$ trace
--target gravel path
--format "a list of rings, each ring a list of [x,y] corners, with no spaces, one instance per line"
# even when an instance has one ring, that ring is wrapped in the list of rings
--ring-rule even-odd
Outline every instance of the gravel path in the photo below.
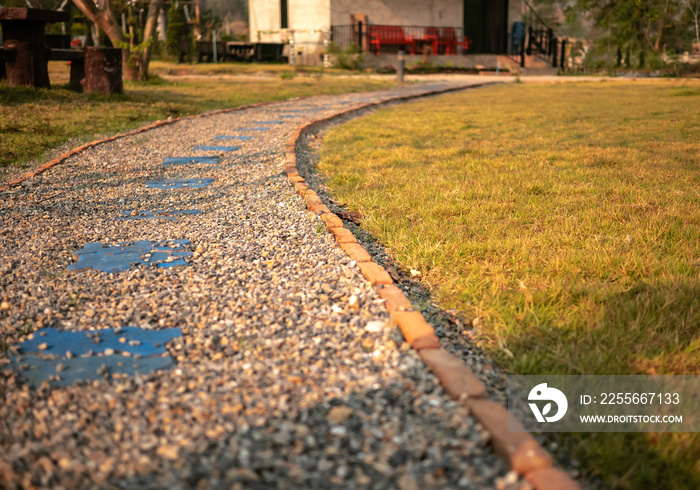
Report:
[[[318,217],[308,212],[284,174],[284,141],[302,123],[360,102],[431,88],[414,86],[383,92],[316,97],[179,122],[91,148],[50,171],[2,194],[0,209],[0,362],[6,369],[0,372],[0,487],[97,488],[506,488],[515,477],[488,447],[489,434],[473,421],[461,404],[451,401],[390,321],[378,295],[328,233]],[[10,368],[10,355],[18,364],[17,345],[44,327],[78,331],[128,326],[154,330],[179,327],[183,336],[166,344],[177,365],[149,375],[118,376],[102,369],[102,379],[58,388],[45,382],[36,388]],[[165,268],[145,263],[122,272],[107,273],[91,269],[67,270],[85,244],[183,240],[190,240],[185,266]],[[160,190],[146,187],[146,183],[165,178],[215,179],[207,188]],[[172,219],[115,220],[153,210],[196,210],[202,214],[181,214]],[[163,165],[164,158],[190,155],[222,157],[217,164]],[[237,145],[241,149],[229,152],[193,150],[196,145]],[[217,135],[254,135],[247,141],[213,140]],[[237,132],[235,128],[267,126],[270,130]]]

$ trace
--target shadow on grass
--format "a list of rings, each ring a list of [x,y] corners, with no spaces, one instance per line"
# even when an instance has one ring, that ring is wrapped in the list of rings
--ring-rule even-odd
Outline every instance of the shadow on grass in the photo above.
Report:
[[[593,471],[606,476],[603,482],[604,488],[627,490],[649,489],[670,490],[692,490],[700,488],[700,435],[695,433],[584,433],[579,434],[560,434],[557,438],[567,452],[573,455]]]
[[[655,280],[646,278],[627,291],[611,294],[595,301],[598,318],[588,321],[589,332],[566,332],[543,328],[521,328],[519,337],[508,337],[508,346],[515,352],[526,352],[533,349],[541,349],[543,344],[549,344],[548,348],[557,351],[556,343],[568,344],[575,341],[578,349],[571,360],[572,365],[590,367],[590,371],[583,374],[677,374],[688,375],[700,373],[695,354],[699,343],[700,309],[697,302],[700,297],[700,281],[693,279]],[[588,433],[557,436],[560,443],[594,473],[604,475],[605,487],[629,490],[640,488],[700,489],[700,435],[692,433],[663,434],[659,433]],[[536,368],[538,375],[547,372],[541,365]],[[560,335],[558,340],[552,340],[552,335]]]

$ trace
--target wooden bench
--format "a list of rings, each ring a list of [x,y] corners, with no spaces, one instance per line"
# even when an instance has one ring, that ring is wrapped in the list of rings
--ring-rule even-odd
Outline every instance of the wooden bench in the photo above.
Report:
[[[14,62],[16,58],[16,50],[12,49],[8,49],[0,48],[0,62]]]
[[[50,49],[50,60],[66,61],[70,61],[70,80],[69,85],[72,90],[82,90],[81,82],[85,76],[85,55],[83,50],[65,49]]]
[[[12,60],[4,60],[8,86],[31,86],[39,88],[49,88],[48,63],[51,50],[45,46],[45,26],[47,22],[66,22],[70,20],[70,14],[66,12],[38,9],[11,7],[0,7],[0,24],[2,28],[5,52],[4,57],[13,56]],[[13,51],[14,56],[6,52]]]
[[[16,50],[5,50],[4,48],[0,48],[0,80],[6,79],[6,73],[5,62],[14,62],[16,55]]]
[[[201,63],[203,59],[208,63],[213,62],[213,57],[214,49],[212,41],[197,41],[198,57],[198,62]],[[218,41],[216,45],[217,61],[225,61],[227,56],[226,46],[225,42]]]
[[[227,57],[236,61],[250,61],[253,59],[255,52],[255,44],[248,42],[226,42]]]
[[[402,48],[409,44],[411,53],[415,53],[415,43],[413,37],[409,36],[405,36],[403,28],[400,26],[378,25],[369,25],[370,42],[370,46],[374,46],[376,54],[379,55],[381,50],[381,45],[398,45],[400,50]]]

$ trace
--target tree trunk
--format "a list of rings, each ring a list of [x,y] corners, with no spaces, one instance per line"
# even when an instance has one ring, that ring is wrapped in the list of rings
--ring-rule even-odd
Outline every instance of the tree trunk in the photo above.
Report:
[[[139,79],[139,65],[137,61],[132,54],[131,50],[127,47],[128,48],[122,48],[122,69],[123,75],[125,79],[130,81],[134,81]]]
[[[150,60],[153,49],[151,41],[155,39],[159,16],[162,9],[162,0],[151,0],[149,6],[144,33],[144,42],[146,46],[144,50],[143,57],[140,65],[139,78],[144,81],[147,77]]]
[[[77,7],[108,36],[114,47],[122,47],[122,72],[124,77],[128,80],[136,80],[138,77],[138,68],[131,56],[131,52],[127,47],[125,50],[126,40],[124,34],[115,16],[110,7],[109,0],[102,0],[102,6],[99,8],[93,0],[72,0]]]
[[[107,48],[87,47],[85,50],[85,71],[84,88],[85,92],[94,92],[102,94],[108,94],[123,93],[122,76],[120,68],[123,58],[122,52],[117,48]]]
[[[34,22],[28,23],[15,20],[2,20],[2,27],[5,40],[3,45],[7,49],[13,49],[16,54],[13,61],[0,61],[6,68],[7,86],[24,86],[40,88],[50,88],[50,82],[47,68],[49,56],[49,52],[45,45],[44,25],[40,22]]]
[[[665,25],[665,19],[668,13],[669,5],[669,0],[667,0],[665,6],[663,14],[658,20],[658,33],[656,41],[653,47],[654,52],[657,53],[660,51],[661,43]]]

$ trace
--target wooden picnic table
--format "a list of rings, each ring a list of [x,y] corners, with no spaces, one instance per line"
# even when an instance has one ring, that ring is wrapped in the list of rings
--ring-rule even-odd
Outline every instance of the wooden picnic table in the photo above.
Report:
[[[51,56],[51,50],[45,45],[45,26],[47,22],[66,22],[70,20],[70,14],[66,12],[38,9],[14,7],[0,7],[0,24],[2,28],[4,43],[4,53],[0,54],[0,60],[4,59],[8,86],[31,86],[39,88],[49,88],[48,62]]]

